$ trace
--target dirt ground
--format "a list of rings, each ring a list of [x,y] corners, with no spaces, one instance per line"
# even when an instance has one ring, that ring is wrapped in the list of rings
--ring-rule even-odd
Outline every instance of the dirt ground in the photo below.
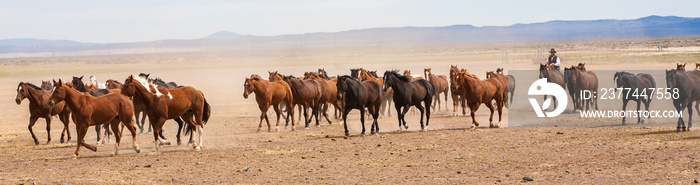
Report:
[[[353,111],[348,117],[351,136],[345,140],[339,120],[332,119],[333,125],[321,120],[321,126],[308,129],[298,126],[295,132],[283,124],[277,132],[256,132],[260,113],[253,97],[242,98],[244,78],[252,73],[267,77],[267,70],[300,76],[304,72],[324,68],[332,75],[349,74],[349,69],[360,67],[374,70],[409,69],[418,74],[426,67],[431,67],[436,74],[447,74],[450,65],[457,65],[484,78],[483,72],[500,66],[508,69],[536,69],[537,65],[530,62],[500,64],[500,50],[472,51],[454,45],[426,46],[366,48],[348,48],[208,53],[186,53],[40,58],[0,59],[0,115],[0,183],[5,184],[94,184],[98,183],[117,184],[288,184],[313,183],[324,184],[425,183],[448,184],[505,184],[528,183],[563,184],[689,184],[700,177],[700,133],[696,131],[676,133],[674,127],[619,127],[612,125],[600,127],[522,127],[488,128],[488,110],[484,107],[477,112],[477,118],[483,125],[475,130],[468,130],[471,123],[469,116],[452,116],[452,100],[448,101],[450,111],[445,111],[445,101],[441,111],[433,114],[428,132],[419,132],[418,115],[407,115],[409,130],[397,134],[396,113],[379,119],[380,134],[360,137],[359,111]],[[35,146],[27,129],[29,112],[27,99],[18,106],[14,101],[17,85],[21,81],[39,84],[41,80],[66,79],[81,75],[96,75],[101,83],[111,78],[122,82],[128,75],[149,72],[151,76],[195,87],[204,93],[212,107],[212,117],[204,129],[204,148],[196,152],[189,146],[163,146],[160,153],[154,153],[153,134],[139,134],[136,138],[143,152],[137,154],[131,147],[131,135],[125,132],[118,156],[114,156],[114,141],[99,147],[96,153],[82,147],[79,159],[71,159],[76,143],[75,124],[70,124],[73,140],[67,144],[59,143],[62,124],[55,118],[51,128],[52,141],[46,145],[46,123],[41,118],[33,128],[41,144]],[[596,62],[588,65],[589,69],[649,70],[671,68],[674,64],[655,61],[654,53],[626,53],[645,60],[642,65]],[[169,141],[175,141],[176,122],[167,121],[165,135]],[[88,143],[95,143],[95,133],[91,128],[86,137]],[[697,50],[683,52],[681,58],[696,55]],[[503,118],[506,126],[509,118],[506,110]],[[274,124],[274,111],[267,112]],[[523,182],[523,177],[531,177],[534,181]]]

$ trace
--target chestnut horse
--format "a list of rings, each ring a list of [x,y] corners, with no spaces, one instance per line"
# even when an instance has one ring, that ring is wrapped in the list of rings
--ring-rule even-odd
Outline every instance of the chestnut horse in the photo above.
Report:
[[[173,89],[181,87],[174,82],[167,82],[167,83],[160,78],[149,78],[150,74],[140,73],[139,76],[144,79],[147,79],[148,83],[161,87],[169,89]],[[184,130],[186,136],[189,132],[192,132],[192,128],[186,125],[182,119],[178,117],[174,119],[178,125],[178,129],[176,137],[177,137],[177,144],[181,146],[181,134]],[[142,102],[139,100],[135,100],[135,110],[140,111],[145,111],[145,104],[141,109]],[[141,122],[139,126],[142,127],[145,125],[146,112],[143,112],[143,116]],[[188,145],[193,143],[193,135],[190,135],[190,138],[188,142]],[[159,134],[161,138],[167,140],[164,136],[161,129],[161,131]],[[148,127],[148,132],[151,132],[151,126]],[[135,117],[138,119],[138,115]],[[137,119],[137,125],[139,123]]]
[[[393,88],[388,88],[390,89],[384,89],[383,95],[382,98],[383,102],[381,108],[380,113],[383,117],[384,116],[385,109],[387,113],[387,116],[391,117],[391,113],[390,109],[386,109],[391,105],[392,97],[394,93]],[[360,81],[364,81],[369,80],[377,82],[381,86],[383,86],[385,80],[382,78],[376,76],[376,74],[373,74],[366,70],[362,68],[358,68],[359,73],[359,77]]]
[[[404,70],[404,76],[407,76],[411,82],[412,81],[418,79],[424,79],[424,78],[418,75],[412,75],[410,70]]]
[[[377,134],[379,130],[377,119],[379,115],[379,111],[382,101],[382,95],[383,93],[379,84],[373,81],[369,81],[361,82],[350,76],[337,76],[338,81],[336,84],[337,92],[335,96],[339,99],[343,99],[344,104],[342,116],[343,122],[344,122],[345,136],[349,136],[349,132],[347,126],[347,114],[353,109],[358,109],[360,112],[360,118],[362,125],[362,129],[361,136],[364,136],[365,132],[365,107],[374,120],[371,126],[371,134]]]
[[[440,95],[441,93],[445,93],[444,94],[446,105],[446,110],[450,110],[448,108],[447,102],[448,98],[448,90],[449,86],[447,81],[447,77],[443,75],[434,75],[431,70],[431,68],[425,68],[424,71],[425,79],[427,79],[433,85],[434,89],[434,100],[432,106],[434,109],[437,103],[437,111],[440,111],[441,106]],[[432,110],[435,111],[435,109]]]
[[[284,81],[288,84],[291,89],[291,94],[293,98],[292,105],[297,105],[303,107],[305,127],[307,129],[309,128],[309,124],[315,115],[316,121],[316,125],[319,126],[319,113],[323,95],[323,90],[321,84],[317,81],[312,79],[302,80],[293,76],[285,76]],[[308,110],[311,107],[311,114],[309,117]],[[290,108],[294,106],[287,107]]]
[[[96,97],[82,93],[72,88],[66,87],[59,78],[58,82],[54,81],[55,87],[48,101],[48,106],[54,106],[63,101],[72,111],[71,117],[76,125],[76,129],[78,136],[78,141],[77,148],[72,158],[78,158],[80,147],[83,146],[93,151],[97,151],[96,147],[85,143],[84,138],[87,133],[88,127],[106,123],[110,123],[116,139],[115,151],[114,155],[118,155],[118,151],[121,139],[122,132],[118,132],[118,126],[121,121],[131,133],[133,141],[133,149],[140,154],[140,150],[135,138],[136,136],[135,128],[132,121],[134,112],[131,100],[127,97],[120,94],[114,93],[98,97]]]
[[[211,112],[211,108],[202,92],[190,86],[186,86],[174,89],[168,89],[163,87],[159,87],[151,84],[145,79],[139,77],[135,78],[131,74],[125,81],[121,93],[125,95],[139,99],[144,103],[149,120],[154,130],[153,134],[155,142],[155,150],[159,153],[159,144],[169,145],[171,143],[166,140],[159,138],[159,134],[166,120],[170,119],[179,118],[183,119],[193,131],[193,135],[196,133],[199,138],[195,137],[193,146],[195,150],[200,150],[203,142],[203,126],[208,122]]]
[[[243,97],[247,99],[250,93],[255,93],[256,97],[255,97],[261,112],[259,125],[257,132],[261,131],[263,118],[267,122],[268,132],[272,132],[271,127],[267,114],[270,106],[272,106],[277,115],[277,126],[276,131],[279,130],[279,123],[281,111],[278,105],[283,102],[285,103],[287,107],[288,115],[294,116],[293,105],[294,98],[293,100],[292,90],[288,84],[283,81],[279,81],[271,82],[260,78],[260,76],[253,74],[250,78],[246,78],[244,82],[244,90]],[[292,130],[295,130],[295,123],[292,118]]]
[[[105,95],[111,93],[111,91],[106,89],[101,89],[93,90],[89,88],[84,84],[82,80],[84,76],[78,77],[73,76],[72,85],[73,88],[81,92],[87,93],[92,96],[97,97]],[[111,135],[114,133],[110,130],[109,123],[108,121],[101,126],[99,126],[95,127],[95,131],[97,135],[97,143],[100,144],[104,144],[106,140],[103,140],[101,136],[107,137],[107,141],[108,143],[110,139],[111,141]],[[104,134],[101,134],[101,129],[105,129]]]
[[[276,71],[272,72],[268,71],[269,77],[270,78],[268,78],[270,82],[283,81],[284,81],[284,75],[281,74]],[[301,114],[303,106],[298,104],[297,103],[298,111],[298,117],[297,122],[301,122],[301,119],[303,115]],[[287,106],[282,103],[277,106],[280,106],[280,110],[285,110],[282,112],[287,112],[287,110],[281,109]],[[287,120],[285,126],[288,126],[289,120]],[[290,116],[286,116],[284,117],[288,117]],[[294,107],[293,105],[292,108]],[[293,119],[292,117],[291,119]]]
[[[64,135],[67,131],[68,141],[71,139],[69,126],[70,110],[63,102],[59,103],[54,106],[49,106],[47,103],[51,92],[42,89],[30,83],[20,82],[17,89],[17,95],[15,101],[19,106],[24,99],[29,99],[29,108],[30,116],[28,128],[36,145],[40,144],[33,132],[33,127],[39,118],[43,118],[46,120],[47,140],[46,144],[48,144],[51,140],[50,128],[52,116],[58,115],[61,122],[63,122],[64,128],[61,134],[60,142],[64,144]],[[49,83],[47,87],[51,85]]]
[[[505,107],[508,103],[508,87],[507,89],[508,84],[508,80],[506,76],[502,74],[499,74],[493,71],[487,71],[486,73],[486,77],[487,79],[491,78],[495,78],[497,81],[501,83],[503,98],[503,104]]]
[[[676,71],[677,70],[682,71],[686,71],[685,68],[686,64],[684,63],[685,64],[681,64],[677,63]],[[696,67],[697,69],[697,66]]]
[[[384,74],[383,90],[385,91],[389,88],[393,89],[395,93],[393,97],[399,123],[400,130],[403,123],[404,129],[409,129],[404,118],[406,113],[411,106],[415,107],[420,110],[421,116],[420,122],[421,126],[421,131],[425,131],[428,129],[430,116],[431,112],[430,107],[433,96],[433,86],[427,81],[423,79],[413,80],[415,81],[409,81],[408,77],[398,74],[398,71],[386,71]],[[423,123],[423,116],[425,114],[426,118],[425,127]],[[424,101],[424,107],[420,104]],[[401,109],[403,106],[403,112]]]
[[[498,80],[493,78],[483,80],[482,81],[465,71],[463,72],[459,72],[456,76],[456,81],[455,85],[456,87],[465,91],[465,97],[469,106],[473,124],[470,128],[477,128],[479,125],[475,118],[475,112],[478,110],[482,103],[486,105],[491,111],[489,120],[491,128],[497,128],[501,126],[503,99],[503,88],[504,88]],[[499,116],[499,123],[493,125],[494,105],[489,102],[495,100]]]
[[[451,65],[450,72],[450,87],[451,95],[453,102],[453,112],[452,116],[456,116],[457,108],[461,106],[462,110],[463,116],[466,116],[466,102],[464,89],[457,88],[455,85],[457,77],[457,73],[458,75],[460,73],[460,69],[458,69],[456,65]]]
[[[700,82],[700,71],[695,71],[685,72],[677,70],[672,69],[670,70],[666,70],[666,81],[667,87],[671,89],[678,94],[677,98],[673,97],[673,103],[676,109],[676,111],[681,112],[687,108],[689,117],[688,118],[688,123],[686,127],[682,116],[679,116],[677,124],[677,132],[686,131],[690,131],[692,124],[692,117],[693,111],[692,106],[693,102],[700,100],[700,85],[698,85]]]
[[[700,62],[696,62],[695,64],[696,66],[694,70],[700,70]]]
[[[339,111],[344,105],[342,104],[343,102],[339,100],[338,99],[334,105],[335,109],[334,112],[334,116],[336,119],[340,119],[342,112],[342,111],[343,110]],[[329,80],[336,84],[337,81],[337,77],[330,77],[328,76],[326,70],[325,72],[325,68],[321,68],[323,69],[318,69],[318,75],[323,78],[327,80]],[[337,105],[337,106],[335,105],[336,103]]]
[[[320,83],[322,92],[322,97],[320,102],[323,107],[320,108],[320,110],[327,121],[330,125],[333,122],[329,118],[327,112],[329,108],[329,104],[333,105],[337,109],[339,109],[339,105],[338,100],[336,95],[337,93],[337,89],[336,85],[337,79],[333,80],[321,77],[318,73],[312,72],[305,72],[304,77],[306,79],[311,79],[315,80]]]
[[[505,104],[506,107],[510,107],[511,103],[512,104],[516,83],[514,76],[510,75],[506,75],[508,85],[507,87],[507,91],[509,94],[509,100],[507,104]],[[497,68],[496,73],[502,74],[503,76],[503,68]]]

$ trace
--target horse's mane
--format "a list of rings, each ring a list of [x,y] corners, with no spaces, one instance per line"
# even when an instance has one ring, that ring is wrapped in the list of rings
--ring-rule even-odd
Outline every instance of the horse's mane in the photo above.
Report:
[[[116,80],[109,79],[109,80],[106,81],[110,81],[111,80],[111,81],[119,84],[123,84],[122,83]]]
[[[19,84],[23,84],[22,83],[27,85],[37,90],[43,90],[43,89],[31,83],[27,82],[22,82]]]
[[[400,71],[396,69],[395,69],[394,70],[386,71],[391,73],[395,76],[400,80],[407,82],[409,82],[410,81],[408,77],[404,75],[397,73]]]
[[[252,79],[257,80],[262,80],[262,79],[259,75],[255,74],[253,74],[249,77]]]

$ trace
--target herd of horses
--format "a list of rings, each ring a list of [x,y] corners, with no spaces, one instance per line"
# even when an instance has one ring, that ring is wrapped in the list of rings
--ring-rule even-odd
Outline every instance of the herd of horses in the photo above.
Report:
[[[162,134],[162,129],[166,120],[175,119],[179,125],[177,137],[178,145],[181,144],[180,137],[180,132],[185,131],[186,136],[190,131],[190,141],[196,151],[202,148],[203,128],[211,114],[211,108],[202,92],[190,86],[179,86],[173,82],[167,83],[158,78],[154,79],[148,78],[149,74],[141,74],[136,76],[132,75],[126,78],[123,83],[110,79],[104,84],[97,84],[95,76],[91,77],[92,84],[87,85],[82,82],[83,77],[74,77],[70,83],[61,80],[50,82],[44,81],[40,87],[30,83],[20,82],[17,88],[16,102],[19,106],[24,99],[29,99],[30,122],[28,127],[36,145],[39,143],[32,129],[38,118],[44,118],[47,123],[47,128],[48,135],[47,144],[51,141],[50,126],[52,116],[58,115],[64,126],[60,142],[64,143],[64,133],[67,133],[67,141],[71,140],[69,125],[69,118],[71,118],[76,126],[76,130],[78,137],[76,150],[72,158],[78,158],[81,145],[95,152],[96,146],[88,144],[83,140],[90,126],[95,126],[98,137],[98,145],[105,140],[101,138],[100,129],[105,129],[105,135],[113,134],[116,140],[115,153],[117,156],[123,130],[125,127],[131,133],[133,141],[133,148],[137,153],[141,152],[135,140],[136,134],[136,128],[133,122],[135,114],[137,124],[143,134],[144,121],[147,114],[150,123],[149,132],[152,127],[155,141],[155,151],[159,152],[159,145],[170,145]],[[144,113],[140,122],[138,117],[140,113]]]
[[[376,71],[372,71],[362,68],[350,69],[350,75],[337,75],[333,77],[329,77],[324,68],[314,72],[305,72],[302,78],[291,75],[282,75],[276,71],[270,72],[267,80],[255,74],[245,78],[244,85],[244,98],[248,98],[249,94],[254,94],[261,113],[257,131],[261,132],[263,120],[267,123],[269,133],[273,130],[266,112],[272,107],[277,115],[276,131],[279,130],[280,120],[286,112],[285,126],[292,122],[291,130],[295,130],[296,122],[301,122],[301,115],[303,110],[305,127],[307,130],[312,120],[316,117],[316,126],[320,125],[319,116],[323,116],[331,124],[327,111],[332,104],[336,110],[335,119],[341,119],[345,129],[345,135],[350,136],[347,127],[347,115],[351,110],[356,109],[360,111],[360,121],[362,125],[361,137],[365,135],[365,118],[366,113],[374,119],[371,125],[370,134],[379,134],[378,117],[386,115],[391,117],[391,111],[386,108],[394,104],[400,131],[409,128],[405,116],[411,107],[419,110],[421,131],[428,130],[431,114],[437,107],[440,112],[442,93],[447,104],[448,91],[453,99],[453,116],[458,107],[462,108],[463,115],[466,115],[466,109],[470,110],[473,124],[470,128],[476,128],[479,124],[476,120],[474,114],[483,103],[491,110],[490,127],[497,128],[501,125],[503,107],[508,104],[508,93],[512,96],[515,88],[515,78],[510,75],[504,75],[502,68],[487,73],[487,79],[480,80],[477,76],[455,66],[451,66],[449,76],[432,74],[432,68],[424,68],[424,77],[411,75],[410,70],[405,70],[402,75],[396,70],[387,70],[380,78]],[[496,109],[500,117],[497,124],[492,121]],[[299,120],[295,122],[294,112],[294,106],[298,107]],[[448,111],[448,104],[444,107]]]

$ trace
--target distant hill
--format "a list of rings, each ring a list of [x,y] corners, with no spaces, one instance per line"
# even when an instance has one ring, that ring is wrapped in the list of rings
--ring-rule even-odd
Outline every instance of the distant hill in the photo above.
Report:
[[[185,40],[165,40],[146,42],[111,44],[94,44],[69,41],[54,41],[30,39],[14,39],[0,40],[0,53],[66,52],[89,50],[112,50],[142,48],[157,48],[149,51],[159,51],[158,48],[174,49],[178,51],[205,51],[270,49],[357,46],[416,44],[443,43],[484,42],[575,39],[596,38],[660,36],[695,35],[700,34],[700,18],[691,18],[672,16],[650,16],[637,19],[629,20],[604,19],[600,20],[566,21],[558,20],[539,23],[523,24],[516,24],[508,26],[491,26],[477,27],[470,25],[456,25],[441,27],[415,27],[375,28],[326,33],[314,33],[272,36],[241,35],[233,32],[222,31],[212,34],[201,39]]]
[[[202,39],[210,39],[227,40],[232,40],[240,38],[243,35],[234,32],[222,31],[215,33],[207,36]]]

